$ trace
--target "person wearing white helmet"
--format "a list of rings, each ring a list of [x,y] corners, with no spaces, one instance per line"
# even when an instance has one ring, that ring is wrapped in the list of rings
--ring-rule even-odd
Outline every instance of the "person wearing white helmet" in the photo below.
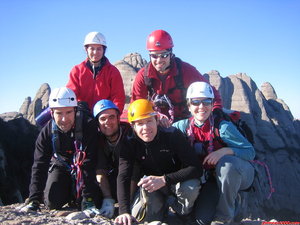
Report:
[[[97,125],[94,120],[86,121],[80,124],[77,121],[76,113],[77,107],[77,99],[75,94],[71,89],[64,87],[53,89],[50,95],[49,100],[49,106],[51,110],[52,119],[43,127],[36,141],[36,144],[32,169],[29,198],[26,200],[25,204],[20,210],[24,212],[38,211],[40,203],[44,203],[48,209],[61,209],[65,204],[74,202],[80,205],[79,199],[82,197],[82,209],[89,213],[98,213],[93,201],[95,177],[96,156],[96,152],[99,147],[97,136]],[[78,133],[79,131],[81,136],[79,138]]]
[[[189,140],[199,157],[200,161],[206,172],[202,179],[202,187],[198,198],[195,205],[195,221],[201,225],[208,225],[231,224],[234,218],[238,193],[240,190],[245,190],[251,186],[254,178],[254,168],[249,161],[254,159],[255,155],[255,151],[251,143],[240,133],[235,125],[231,122],[219,117],[220,114],[215,114],[212,110],[215,97],[212,88],[208,83],[202,82],[194,82],[189,87],[186,94],[188,108],[192,115],[191,118],[179,121],[172,125],[181,130]]]
[[[107,43],[104,35],[99,32],[89,32],[86,36],[83,44],[87,57],[83,62],[73,67],[70,73],[68,82],[66,86],[74,91],[79,101],[87,102],[90,112],[92,112],[94,106],[100,99],[107,99],[113,101],[122,113],[125,103],[125,94],[123,82],[120,72],[115,66],[111,64],[105,54],[107,47]]]

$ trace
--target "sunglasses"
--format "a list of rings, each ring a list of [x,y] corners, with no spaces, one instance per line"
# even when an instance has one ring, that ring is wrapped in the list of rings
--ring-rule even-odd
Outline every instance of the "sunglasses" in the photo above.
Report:
[[[151,58],[155,59],[159,58],[163,58],[164,59],[168,57],[171,53],[172,52],[164,52],[166,53],[154,54],[149,54]]]
[[[199,106],[202,102],[203,106],[208,106],[212,104],[213,100],[209,98],[207,99],[202,100],[196,99],[192,99],[190,100],[190,104],[194,106]]]

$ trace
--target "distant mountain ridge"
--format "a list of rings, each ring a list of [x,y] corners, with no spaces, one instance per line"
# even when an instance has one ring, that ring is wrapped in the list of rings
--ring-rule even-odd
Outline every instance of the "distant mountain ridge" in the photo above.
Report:
[[[274,89],[270,83],[264,83],[259,89],[253,80],[243,72],[225,77],[221,77],[218,71],[213,70],[203,75],[210,81],[210,83],[218,89],[222,97],[224,107],[230,109],[241,111],[242,117],[251,128],[254,134],[256,154],[258,159],[268,165],[272,178],[271,182],[275,190],[270,200],[266,200],[270,189],[268,178],[264,166],[258,166],[258,179],[255,184],[255,192],[251,191],[244,199],[243,204],[244,207],[240,213],[243,217],[262,218],[274,218],[282,220],[300,220],[299,194],[300,180],[300,121],[294,119],[287,105],[282,100],[278,98]],[[30,123],[35,124],[34,118],[48,105],[48,99],[51,90],[49,84],[43,84],[32,101],[30,97],[26,98],[24,102],[20,108],[19,112],[7,113],[0,115],[5,120],[11,120],[19,117],[23,117],[30,121]],[[126,94],[126,103],[129,103],[132,86],[137,71],[148,62],[137,53],[132,53],[125,56],[124,59],[119,61],[114,64],[120,71],[122,75]]]

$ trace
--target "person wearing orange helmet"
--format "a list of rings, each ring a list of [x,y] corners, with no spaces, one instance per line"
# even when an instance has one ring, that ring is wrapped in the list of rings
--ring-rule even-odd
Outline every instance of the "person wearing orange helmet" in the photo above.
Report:
[[[171,35],[167,32],[163,30],[155,30],[148,36],[146,46],[150,56],[150,63],[140,70],[136,76],[133,86],[132,93],[132,101],[143,98],[146,99],[151,99],[158,105],[157,109],[162,118],[166,118],[164,115],[168,115],[166,119],[161,119],[160,122],[165,126],[170,126],[172,122],[187,118],[190,116],[185,100],[186,90],[191,83],[198,81],[207,81],[196,68],[189,64],[180,60],[173,52],[174,44]],[[221,99],[218,92],[214,87],[214,92],[216,97],[215,100],[214,107],[218,108],[222,107]]]
[[[202,173],[202,169],[193,150],[181,132],[173,127],[166,128],[158,126],[157,112],[153,108],[153,103],[145,99],[138,99],[130,104],[128,111],[128,120],[131,124],[133,128],[133,133],[127,135],[127,138],[123,141],[119,161],[119,172],[117,180],[117,190],[119,206],[119,216],[115,219],[115,223],[120,224],[131,224],[136,219],[140,222],[164,221],[169,207],[173,209],[177,215],[184,217],[189,216],[199,192],[200,186],[200,178]],[[145,195],[147,202],[147,206],[144,213],[139,217],[134,217],[139,210],[134,204],[131,211],[130,202],[130,178],[136,163],[144,176],[138,183],[139,188]]]
[[[66,86],[74,91],[79,101],[83,101],[88,103],[89,110],[92,111],[95,104],[102,99],[107,99],[112,101],[117,106],[121,113],[122,113],[125,103],[125,94],[123,82],[121,75],[118,69],[110,63],[105,54],[107,47],[107,43],[104,35],[99,32],[91,32],[86,35],[84,42],[84,48],[88,58],[81,63],[73,67],[70,73],[69,80]]]

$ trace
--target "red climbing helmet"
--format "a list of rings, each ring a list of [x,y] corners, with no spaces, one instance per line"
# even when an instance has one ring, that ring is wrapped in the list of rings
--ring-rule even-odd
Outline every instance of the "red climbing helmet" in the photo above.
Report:
[[[148,51],[157,51],[169,49],[173,48],[174,46],[172,38],[169,33],[163,30],[155,30],[148,36],[147,41],[146,47]]]

